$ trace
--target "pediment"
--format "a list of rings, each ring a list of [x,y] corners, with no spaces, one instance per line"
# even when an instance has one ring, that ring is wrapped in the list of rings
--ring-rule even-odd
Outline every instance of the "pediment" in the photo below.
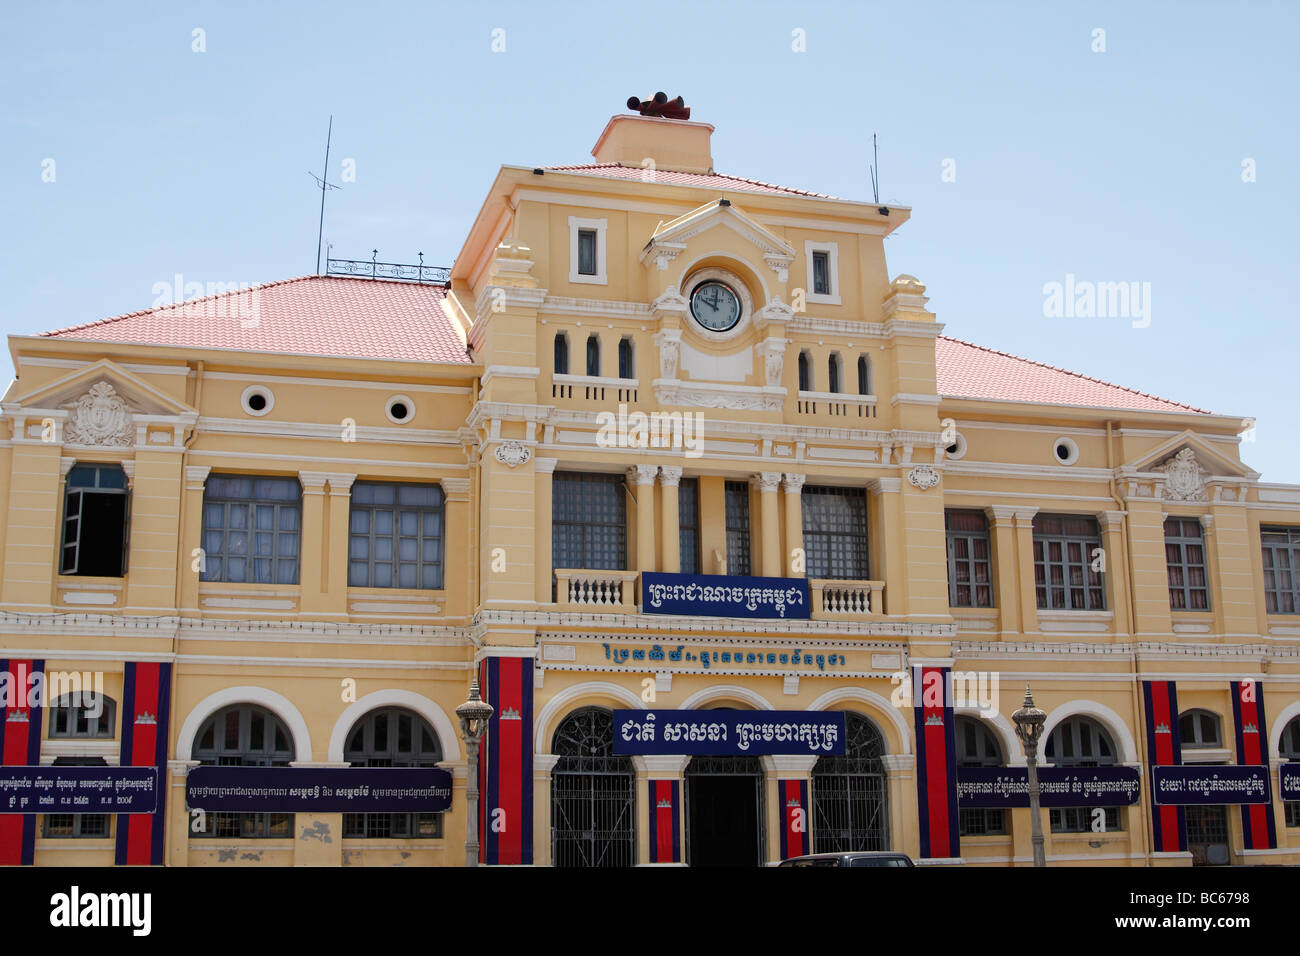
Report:
[[[1133,477],[1158,475],[1163,477],[1163,487],[1156,492],[1163,499],[1177,501],[1207,501],[1210,496],[1210,484],[1215,481],[1244,479],[1253,482],[1259,474],[1238,461],[1223,454],[1201,437],[1190,431],[1185,431],[1166,441],[1120,469],[1122,475]]]
[[[719,200],[697,208],[672,220],[660,223],[641,252],[640,260],[647,268],[653,265],[663,272],[694,238],[714,228],[727,228],[735,232],[751,245],[769,266],[778,273],[779,282],[787,281],[789,267],[796,255],[795,249],[778,236],[748,216],[728,200]]]
[[[197,417],[197,411],[183,402],[179,402],[141,378],[107,359],[102,359],[79,370],[12,399],[5,405],[16,410],[54,409],[75,410],[88,402],[101,404],[120,400],[124,409],[131,414]]]

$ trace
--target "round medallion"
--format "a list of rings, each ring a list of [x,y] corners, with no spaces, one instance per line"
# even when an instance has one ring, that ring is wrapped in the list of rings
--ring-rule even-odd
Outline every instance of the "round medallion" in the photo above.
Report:
[[[704,328],[714,332],[726,332],[738,325],[741,315],[741,303],[735,292],[728,286],[720,281],[711,280],[700,283],[691,293],[690,302],[691,313],[697,322]]]

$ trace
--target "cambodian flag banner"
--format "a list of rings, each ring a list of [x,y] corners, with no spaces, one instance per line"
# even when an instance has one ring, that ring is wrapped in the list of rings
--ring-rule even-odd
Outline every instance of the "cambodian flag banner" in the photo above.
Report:
[[[158,805],[158,770],[152,767],[20,766],[0,767],[0,807],[7,813],[31,814],[42,813],[153,813]]]
[[[642,613],[751,618],[809,619],[811,605],[808,579],[801,578],[753,577],[642,572]]]
[[[718,709],[714,710],[614,710],[614,754],[619,755],[673,754],[708,755],[760,755],[781,754],[844,755],[847,723],[843,711],[812,712],[802,711],[747,711]]]
[[[1280,794],[1283,800],[1288,802],[1295,801],[1300,802],[1300,762],[1289,762],[1280,764],[1279,771]]]
[[[1159,805],[1213,805],[1266,803],[1270,801],[1269,772],[1266,766],[1208,765],[1204,766],[1157,766],[1152,768],[1154,802]]]
[[[1045,767],[1038,767],[1041,806],[1051,808],[1076,807],[1110,807],[1135,805],[1139,799],[1141,776],[1139,769],[1121,766],[1082,768]],[[1028,787],[1028,771],[1026,767],[959,767],[957,771],[957,795],[960,808],[1026,808],[1030,806]]]
[[[200,766],[190,770],[186,779],[186,801],[189,808],[207,811],[266,812],[289,813],[386,812],[439,813],[451,806],[452,775],[439,768],[349,768]]]

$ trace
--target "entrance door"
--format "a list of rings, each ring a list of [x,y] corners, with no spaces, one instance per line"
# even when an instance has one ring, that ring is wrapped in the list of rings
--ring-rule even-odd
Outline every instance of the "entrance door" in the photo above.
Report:
[[[762,861],[762,769],[756,757],[695,757],[686,770],[686,806],[689,817],[688,864],[695,866],[759,866]]]
[[[1218,865],[1228,865],[1230,861],[1227,812],[1229,807],[1222,805],[1207,806],[1188,805],[1185,814],[1189,850],[1193,854],[1193,866]]]

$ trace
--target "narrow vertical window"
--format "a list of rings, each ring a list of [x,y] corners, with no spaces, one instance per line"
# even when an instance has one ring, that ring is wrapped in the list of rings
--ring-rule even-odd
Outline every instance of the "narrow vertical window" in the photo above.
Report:
[[[1300,611],[1300,593],[1295,574],[1296,561],[1300,554],[1300,529],[1283,527],[1277,528],[1264,527],[1261,532],[1266,611],[1271,614],[1294,614]]]
[[[578,234],[578,273],[582,275],[597,275],[597,231],[592,229],[579,229]]]
[[[554,374],[569,374],[569,347],[567,333],[561,332],[556,334],[554,342]]]
[[[858,386],[858,393],[861,395],[868,395],[872,394],[870,359],[865,355],[860,355],[857,364]]]
[[[727,481],[725,485],[725,509],[727,556],[727,575],[749,576],[750,572],[750,542],[749,487],[746,482]]]
[[[623,379],[631,379],[635,378],[633,343],[630,338],[625,337],[619,341],[618,351],[619,377]]]
[[[814,293],[821,295],[831,295],[829,253],[825,251],[813,251],[813,265]]]
[[[1172,610],[1208,610],[1208,587],[1204,543],[1201,525],[1198,519],[1169,517],[1164,524],[1170,606]]]
[[[586,357],[586,375],[595,377],[601,374],[600,342],[598,336],[592,333],[587,340]]]
[[[800,391],[812,391],[811,373],[808,355],[806,351],[801,351],[798,357],[798,374],[799,384],[798,386]]]
[[[950,510],[945,512],[947,548],[949,601],[951,607],[992,607],[990,563],[990,544],[986,516],[978,511],[962,511]]]
[[[841,363],[839,353],[832,353],[828,359],[828,391],[832,393],[839,393],[841,390]]]
[[[701,573],[699,532],[698,478],[684,478],[680,480],[678,496],[679,518],[680,571],[686,574],[696,574]]]

